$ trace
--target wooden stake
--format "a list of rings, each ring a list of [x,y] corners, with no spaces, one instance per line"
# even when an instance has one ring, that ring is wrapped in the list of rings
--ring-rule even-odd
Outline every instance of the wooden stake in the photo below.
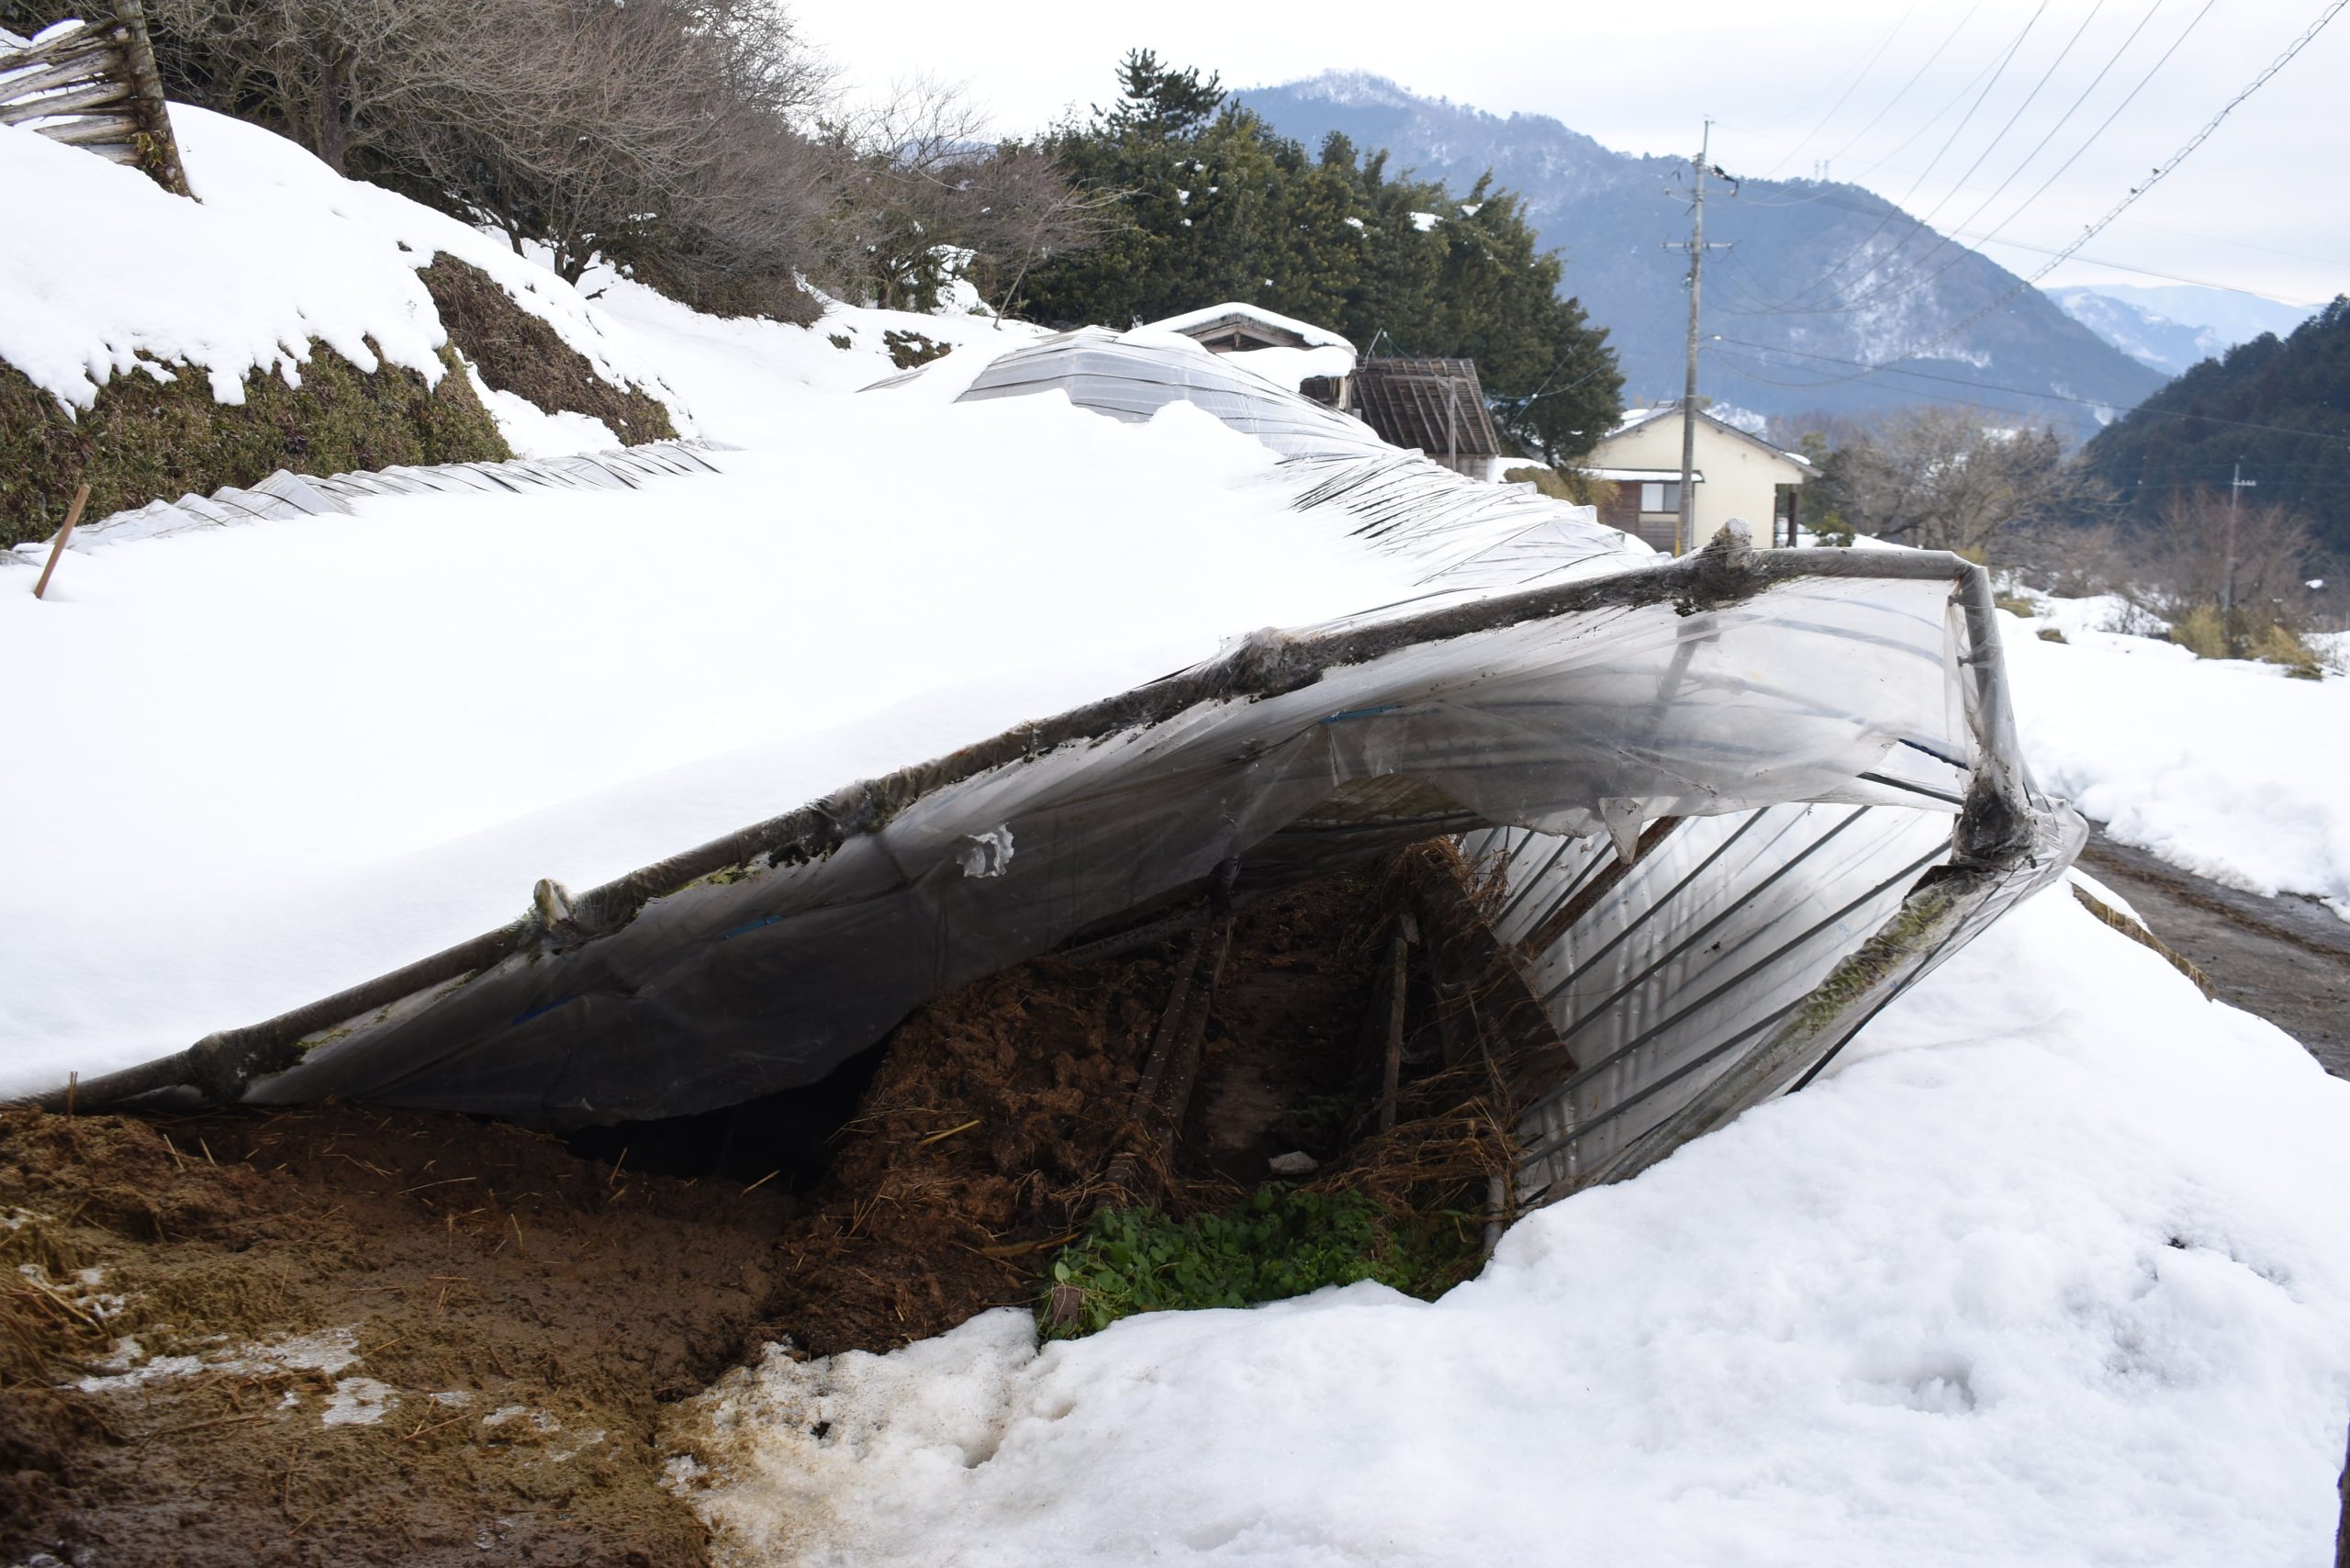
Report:
[[[54,541],[47,562],[35,588],[35,598],[42,598],[72,532],[76,525],[90,494],[90,486],[85,481],[79,486],[71,504],[63,525]]]
[[[1392,939],[1387,971],[1390,979],[1386,989],[1388,1004],[1378,1123],[1380,1133],[1391,1131],[1395,1125],[1404,1032],[1409,940],[1400,932]]]

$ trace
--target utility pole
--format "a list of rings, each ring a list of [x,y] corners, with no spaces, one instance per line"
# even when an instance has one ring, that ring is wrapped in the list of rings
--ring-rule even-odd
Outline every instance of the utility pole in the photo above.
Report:
[[[2234,465],[2230,487],[2230,500],[2223,548],[2223,576],[2221,587],[2221,607],[2223,623],[2223,635],[2232,638],[2232,634],[2225,626],[2232,614],[2232,578],[2235,561],[2237,496],[2243,488],[2256,487],[2257,481],[2242,477],[2240,458]]]
[[[1694,544],[1694,464],[1695,418],[1696,409],[1702,258],[1707,249],[1730,249],[1728,244],[1707,245],[1703,238],[1704,204],[1708,175],[1729,178],[1708,163],[1711,118],[1705,119],[1700,151],[1691,160],[1693,177],[1693,229],[1686,245],[1690,256],[1688,316],[1678,516],[1675,524],[1674,554],[1683,554]],[[1682,248],[1679,241],[1665,241],[1666,248]]]

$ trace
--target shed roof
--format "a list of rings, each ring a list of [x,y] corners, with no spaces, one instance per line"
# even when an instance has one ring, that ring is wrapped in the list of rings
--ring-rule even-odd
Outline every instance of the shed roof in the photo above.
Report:
[[[1492,422],[1474,361],[1466,359],[1382,359],[1364,362],[1356,377],[1361,416],[1386,441],[1398,447],[1416,448],[1432,455],[1497,456],[1503,450]]]
[[[1352,342],[1327,329],[1242,302],[1230,301],[1180,314],[1147,324],[1149,328],[1203,339],[1226,327],[1238,327],[1280,339],[1296,340],[1282,346],[1343,348],[1352,353]]]

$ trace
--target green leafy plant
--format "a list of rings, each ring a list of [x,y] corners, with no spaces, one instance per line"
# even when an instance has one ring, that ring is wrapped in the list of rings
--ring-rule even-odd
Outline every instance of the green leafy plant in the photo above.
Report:
[[[1303,1294],[1325,1286],[1374,1280],[1413,1294],[1430,1296],[1459,1279],[1468,1247],[1466,1235],[1450,1224],[1405,1223],[1363,1194],[1298,1192],[1275,1185],[1261,1189],[1235,1209],[1178,1221],[1153,1208],[1104,1211],[1056,1260],[1039,1312],[1046,1336],[1062,1339],[1091,1334],[1126,1316],[1149,1311],[1241,1306]]]

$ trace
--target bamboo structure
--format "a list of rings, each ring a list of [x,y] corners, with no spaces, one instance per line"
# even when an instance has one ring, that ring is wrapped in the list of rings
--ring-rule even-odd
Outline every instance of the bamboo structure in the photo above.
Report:
[[[148,32],[141,0],[115,0],[113,20],[97,25],[69,24],[47,30],[28,48],[0,55],[0,125],[22,126],[50,139],[141,170],[173,195],[191,195],[173,135]]]

